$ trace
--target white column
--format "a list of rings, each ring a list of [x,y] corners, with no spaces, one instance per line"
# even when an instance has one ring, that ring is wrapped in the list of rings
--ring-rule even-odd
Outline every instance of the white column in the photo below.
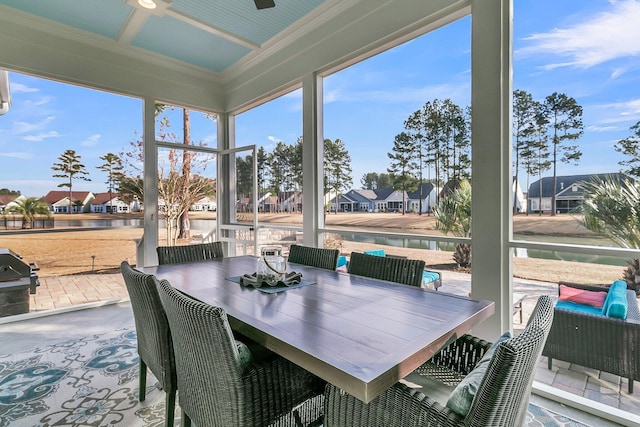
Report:
[[[150,98],[143,99],[143,124],[144,188],[144,224],[143,259],[137,261],[142,261],[142,266],[153,266],[157,265],[157,257],[156,248],[158,245],[158,193],[157,150],[155,143],[155,100]]]
[[[511,251],[508,244],[511,233],[511,212],[509,203],[511,190],[511,59],[512,27],[512,0],[472,0],[472,187],[473,191],[472,208],[472,296],[477,299],[495,301],[496,314],[474,329],[474,334],[493,340],[512,326],[511,305]]]
[[[323,247],[323,242],[317,230],[324,227],[324,207],[323,199],[324,195],[323,174],[324,141],[323,134],[323,100],[322,77],[315,74],[308,74],[303,79],[303,207],[303,236],[304,244],[310,246]]]
[[[235,176],[234,166],[231,161],[232,156],[226,155],[218,162],[217,187],[217,211],[218,233],[222,232],[227,234],[232,232],[223,230],[221,224],[231,224],[236,217],[236,206],[235,201],[236,197],[234,176]],[[224,150],[234,148],[236,144],[235,139],[235,115],[227,113],[222,113],[217,115],[217,131],[218,149]],[[236,255],[235,249],[235,245],[229,245],[225,252],[230,256]],[[229,235],[223,237],[234,237]]]

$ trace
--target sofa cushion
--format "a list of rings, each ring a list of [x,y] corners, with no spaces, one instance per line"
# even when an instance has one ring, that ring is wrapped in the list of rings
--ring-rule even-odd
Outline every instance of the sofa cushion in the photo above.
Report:
[[[627,315],[627,286],[625,281],[617,280],[610,286],[608,294],[603,310],[606,310],[605,315],[612,318],[626,319]]]
[[[591,306],[597,308],[601,311],[604,303],[607,297],[607,292],[603,291],[589,291],[564,285],[560,285],[559,288],[560,293],[559,298],[560,301],[571,302]]]
[[[370,250],[362,252],[364,253],[364,254],[376,256],[385,257],[385,250],[383,249],[373,249],[375,250]]]
[[[601,308],[597,308],[592,306],[565,301],[558,301],[555,306],[556,308],[561,309],[570,310],[583,313],[595,315],[600,315],[604,316],[603,310]]]
[[[446,403],[447,407],[461,416],[465,417],[468,413],[474,398],[488,368],[492,357],[498,345],[511,337],[511,333],[507,331],[493,343],[491,347],[470,373],[458,384],[449,397]]]

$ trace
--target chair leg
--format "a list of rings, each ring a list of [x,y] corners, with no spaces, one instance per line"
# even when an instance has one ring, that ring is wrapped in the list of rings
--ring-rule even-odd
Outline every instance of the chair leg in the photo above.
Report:
[[[181,412],[181,427],[191,427],[191,420],[185,412],[183,409]]]
[[[630,378],[628,380],[628,392],[629,394],[633,394],[634,379]]]
[[[548,357],[548,368],[549,370],[552,369],[552,358],[550,357]]]
[[[165,416],[165,427],[173,427],[174,423],[175,411],[175,405],[176,391],[166,393]]]
[[[140,357],[140,361],[139,384],[139,401],[142,402],[145,400],[146,396],[146,383],[147,367],[144,361]]]

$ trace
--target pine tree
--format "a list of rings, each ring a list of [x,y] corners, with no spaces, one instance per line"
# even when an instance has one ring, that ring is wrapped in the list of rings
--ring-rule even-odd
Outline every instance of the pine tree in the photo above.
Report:
[[[627,159],[619,162],[619,165],[629,167],[625,170],[623,172],[636,177],[640,178],[640,120],[629,129],[634,132],[634,134],[617,142],[614,147],[617,152],[621,153],[627,157]]]
[[[530,149],[530,145],[533,141],[530,137],[535,126],[536,104],[531,94],[523,90],[515,90],[513,94],[513,145],[514,167],[514,177],[516,184],[519,184],[519,173],[521,162],[530,164],[534,156],[535,150]],[[517,198],[514,196],[513,214],[517,213]],[[531,170],[530,167],[525,166],[525,170]]]
[[[324,182],[325,192],[334,191],[336,203],[336,215],[339,208],[339,199],[341,192],[348,189],[352,184],[352,177],[351,158],[345,146],[344,142],[339,139],[333,141],[329,139],[324,139]]]
[[[551,152],[552,156],[551,161],[553,172],[552,215],[555,215],[556,207],[557,167],[558,162],[577,164],[580,159],[582,154],[577,145],[573,145],[568,142],[576,140],[583,134],[582,107],[578,105],[575,99],[564,94],[559,94],[555,91],[552,95],[547,96],[543,105],[544,114],[549,123],[551,130]]]
[[[412,173],[418,166],[415,160],[415,152],[416,148],[408,134],[403,132],[395,136],[393,148],[393,153],[386,153],[391,160],[390,166],[387,171],[395,176],[394,188],[402,191],[403,196],[402,205],[402,213],[404,216],[406,209],[406,192],[417,189],[417,181]]]
[[[52,170],[61,172],[53,175],[54,178],[61,178],[68,179],[68,181],[57,185],[60,187],[69,187],[69,214],[71,214],[73,209],[72,191],[73,179],[80,179],[85,181],[89,181],[91,180],[84,175],[88,175],[85,165],[80,162],[81,156],[76,153],[75,150],[67,149],[58,159],[61,163],[53,163]]]
[[[105,162],[96,168],[107,174],[107,181],[105,182],[108,186],[109,200],[109,212],[113,214],[112,197],[113,191],[118,188],[120,183],[124,176],[123,171],[124,167],[121,158],[117,155],[110,152],[99,158]]]

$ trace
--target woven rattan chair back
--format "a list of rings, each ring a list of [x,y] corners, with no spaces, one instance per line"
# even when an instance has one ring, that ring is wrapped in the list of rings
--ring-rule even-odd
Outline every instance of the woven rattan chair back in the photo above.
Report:
[[[241,426],[261,426],[274,425],[274,421],[287,418],[294,426],[294,419],[306,419],[321,420],[322,408],[322,391],[325,383],[283,358],[272,356],[262,360],[255,360],[244,370],[238,359],[238,348],[224,310],[190,298],[172,287],[168,281],[162,279],[159,283],[159,292],[171,329],[175,349],[178,385],[180,390],[180,406],[182,410],[182,426],[189,427],[192,421],[198,426],[216,427]]]
[[[166,394],[165,426],[169,427],[173,426],[176,393],[177,387],[174,355],[169,326],[157,289],[157,281],[154,276],[135,271],[127,262],[121,262],[121,270],[130,299],[135,322],[140,363],[140,383],[139,400],[144,402],[145,398],[147,367],[149,368]]]
[[[328,249],[311,247],[293,244],[290,248],[288,258],[289,262],[325,269],[330,270],[335,270],[336,268],[339,255],[339,249]]]
[[[496,349],[483,380],[479,387],[467,417],[468,425],[478,426],[499,425],[524,425],[527,411],[536,364],[540,357],[553,322],[554,306],[550,297],[545,295],[540,297],[525,329],[517,336],[501,343]]]
[[[425,264],[424,260],[415,260],[392,257],[383,257],[365,254],[357,252],[351,252],[348,268],[349,273],[398,283],[420,287],[422,282],[422,276]]]
[[[502,342],[497,346],[466,417],[457,413],[433,399],[429,397],[430,389],[412,389],[401,383],[395,385],[367,404],[362,402],[330,384],[325,389],[325,425],[333,427],[374,426],[396,427],[419,426],[523,426],[527,411],[535,367],[551,327],[554,315],[553,304],[549,296],[543,296],[539,299],[528,324],[522,333],[515,337]],[[473,351],[479,343],[483,354],[486,350],[486,342],[475,337],[467,336],[460,338],[464,341],[458,348],[462,351]],[[467,371],[466,366],[459,371]]]
[[[159,265],[191,262],[215,259],[223,258],[224,256],[222,241],[207,243],[176,246],[161,246],[157,247],[158,261]]]

